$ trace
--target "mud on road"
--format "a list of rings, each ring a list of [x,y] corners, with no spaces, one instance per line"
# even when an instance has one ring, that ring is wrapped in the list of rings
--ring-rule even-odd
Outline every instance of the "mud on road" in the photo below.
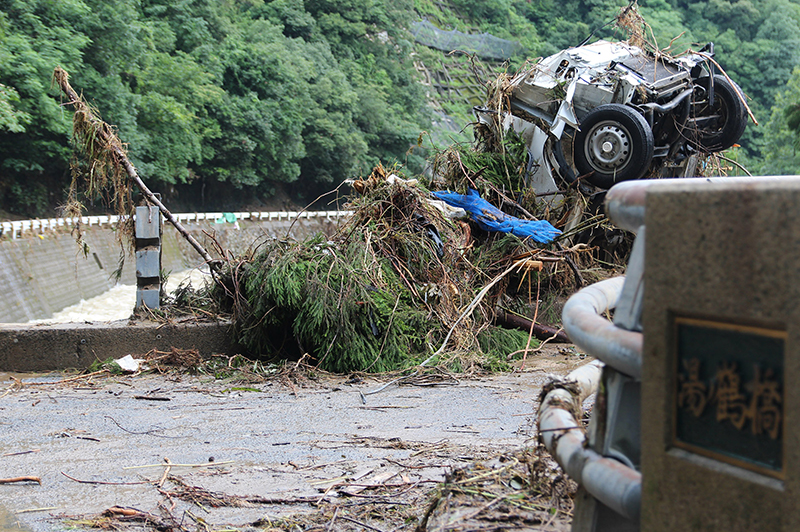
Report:
[[[383,530],[567,530],[570,519],[572,485],[537,447],[535,428],[536,401],[549,373],[565,374],[585,361],[573,352],[553,348],[529,360],[525,371],[489,377],[453,380],[447,379],[388,388],[374,395],[360,395],[381,385],[379,380],[306,375],[299,384],[283,379],[253,384],[178,374],[105,375],[56,383],[69,375],[21,376],[23,386],[0,373],[0,478],[31,476],[41,480],[0,484],[0,530],[54,531],[87,527],[152,530]]]

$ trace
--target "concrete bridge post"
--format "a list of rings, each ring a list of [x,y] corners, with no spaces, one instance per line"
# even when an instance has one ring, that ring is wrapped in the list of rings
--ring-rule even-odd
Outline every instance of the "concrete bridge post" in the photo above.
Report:
[[[135,308],[140,308],[144,306],[150,309],[160,309],[161,275],[161,214],[157,206],[137,206],[136,210],[135,223],[135,250],[137,287]]]

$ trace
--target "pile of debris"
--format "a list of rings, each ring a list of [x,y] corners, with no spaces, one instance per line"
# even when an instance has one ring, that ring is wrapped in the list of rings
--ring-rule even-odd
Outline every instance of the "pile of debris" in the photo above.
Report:
[[[267,241],[251,256],[225,264],[212,291],[224,309],[233,313],[237,340],[253,355],[296,359],[307,354],[324,370],[338,372],[361,371],[383,372],[429,362],[433,354],[437,364],[454,371],[507,368],[510,353],[522,356],[537,344],[534,333],[549,339],[559,331],[533,327],[546,313],[539,303],[546,293],[559,293],[584,280],[575,261],[586,246],[566,250],[553,241],[561,233],[545,220],[536,220],[526,207],[534,208],[536,197],[524,184],[526,155],[510,136],[502,152],[481,154],[470,148],[452,147],[436,158],[434,177],[424,182],[402,178],[398,169],[390,173],[379,164],[368,178],[351,182],[356,194],[347,206],[354,213],[330,238],[322,235],[301,242]],[[465,205],[472,220],[464,221],[468,213],[450,204]],[[430,191],[441,188],[456,192]],[[506,327],[509,322],[522,327]]]
[[[538,343],[532,337],[558,338],[558,330],[542,330],[536,322],[558,322],[557,306],[549,304],[568,288],[584,283],[578,264],[588,248],[580,244],[565,250],[557,240],[569,238],[554,226],[563,226],[562,213],[545,207],[527,181],[530,157],[520,137],[501,133],[494,151],[454,145],[435,157],[430,178],[417,180],[404,179],[399,170],[388,172],[379,164],[369,178],[351,183],[356,193],[348,207],[355,214],[330,237],[321,235],[301,242],[276,241],[264,243],[246,258],[215,260],[183,227],[141,180],[111,127],[101,120],[69,85],[66,73],[59,69],[55,78],[76,109],[75,135],[91,161],[103,161],[102,167],[116,178],[97,183],[89,179],[87,187],[99,186],[112,197],[127,198],[116,207],[120,215],[131,220],[131,187],[135,185],[187,239],[210,265],[216,281],[208,294],[179,293],[177,301],[233,314],[234,334],[247,353],[270,359],[307,359],[328,371],[389,371],[432,362],[444,369],[462,372],[474,369],[504,370],[514,355],[525,356]]]
[[[629,39],[621,42],[599,41],[570,48],[525,66],[517,73],[500,75],[490,87],[486,105],[474,108],[478,119],[476,133],[490,148],[505,131],[512,131],[524,137],[530,156],[530,184],[541,194],[550,194],[552,203],[561,204],[563,188],[583,187],[588,191],[603,191],[622,181],[641,178],[684,177],[724,172],[723,165],[737,164],[721,153],[735,146],[750,119],[757,123],[748,106],[743,92],[715,60],[713,43],[675,55],[646,40],[645,23],[634,0],[615,19],[616,26],[629,34]]]

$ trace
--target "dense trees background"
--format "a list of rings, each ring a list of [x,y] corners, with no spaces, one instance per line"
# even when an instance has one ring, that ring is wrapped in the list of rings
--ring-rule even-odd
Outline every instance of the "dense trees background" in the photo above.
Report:
[[[523,43],[526,53],[512,60],[512,70],[525,60],[580,43],[585,37],[625,38],[608,24],[625,0],[451,0],[447,3],[425,0],[141,0],[0,0],[0,209],[22,216],[44,216],[64,198],[69,182],[71,114],[50,82],[54,66],[62,66],[108,122],[115,124],[143,178],[171,200],[200,209],[268,199],[280,187],[288,188],[300,200],[312,199],[352,175],[368,172],[374,163],[398,161],[419,169],[419,150],[407,155],[422,131],[430,128],[425,92],[413,67],[414,45],[407,25],[435,12],[438,23],[464,31],[484,31]],[[743,88],[762,127],[749,127],[736,156],[755,173],[800,173],[797,151],[800,126],[800,6],[796,0],[641,0],[640,7],[659,46],[677,53],[713,40],[720,64]]]
[[[213,205],[229,201],[269,197],[275,184],[289,184],[301,199],[331,188],[348,175],[369,170],[376,161],[406,161],[406,151],[425,126],[423,91],[414,78],[410,42],[405,26],[412,6],[403,0],[381,3],[366,0],[286,0],[99,0],[1,0],[0,5],[0,195],[3,209],[35,216],[62,199],[69,182],[71,111],[60,108],[61,98],[50,83],[54,67],[60,65],[70,73],[73,86],[83,91],[107,122],[115,124],[143,178],[164,194]]]

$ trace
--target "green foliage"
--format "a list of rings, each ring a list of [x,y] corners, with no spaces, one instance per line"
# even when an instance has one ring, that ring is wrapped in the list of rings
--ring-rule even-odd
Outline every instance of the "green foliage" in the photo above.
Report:
[[[434,114],[426,110],[426,97],[412,61],[418,57],[434,65],[437,59],[414,47],[407,24],[424,16],[443,28],[473,33],[486,32],[522,43],[527,50],[510,61],[511,72],[526,60],[578,44],[593,32],[593,38],[622,39],[627,34],[609,24],[628,0],[492,0],[485,2],[454,0],[444,7],[430,0],[246,0],[197,0],[176,2],[165,0],[0,0],[0,166],[5,183],[0,184],[0,199],[6,209],[33,215],[32,204],[57,202],[68,181],[70,117],[49,82],[55,65],[71,73],[73,83],[119,132],[135,165],[153,186],[169,196],[174,186],[198,183],[249,189],[256,195],[269,195],[277,183],[291,183],[298,196],[313,197],[345,178],[368,172],[378,161],[410,164],[415,172],[423,167],[419,154],[407,154],[423,130],[430,130]],[[742,86],[759,121],[768,118],[794,67],[800,63],[800,6],[792,0],[646,0],[641,8],[656,43],[676,54],[714,40],[720,65]],[[783,140],[751,126],[742,139],[742,161],[758,166],[767,153],[777,153]],[[471,120],[469,106],[445,104],[443,109],[462,125]],[[39,185],[49,192],[43,196],[32,189]],[[10,183],[17,183],[23,190],[12,193]],[[440,143],[443,133],[431,133]]]
[[[452,0],[452,4],[455,8],[458,14],[468,19],[490,24],[501,25],[508,22],[510,16],[511,8],[509,0],[488,0],[481,2],[476,2],[469,0]]]
[[[696,41],[691,32],[686,26],[683,13],[673,10],[665,0],[647,2],[640,10],[650,28],[648,36],[660,50],[668,49],[669,53],[677,55],[683,53],[694,45]]]
[[[764,164],[759,171],[764,175],[797,175],[800,171],[800,67],[796,67],[793,72],[783,92],[778,94],[769,120],[765,125],[765,134],[770,140],[765,150]]]
[[[423,200],[427,195],[423,188],[387,184],[382,166],[358,187],[365,193],[350,205],[356,214],[331,237],[318,236],[301,242],[274,242],[264,245],[256,256],[231,265],[223,274],[224,286],[214,286],[214,299],[224,301],[231,293],[236,295],[228,304],[234,310],[235,336],[249,353],[268,358],[299,358],[307,353],[322,369],[338,372],[398,370],[426,360],[447,336],[448,342],[436,363],[463,371],[473,366],[495,369],[506,368],[508,354],[524,347],[528,334],[501,330],[490,323],[504,284],[477,298],[486,281],[508,268],[510,258],[518,255],[525,246],[515,236],[489,237],[474,246],[462,247],[471,238],[465,224],[452,224]],[[443,245],[437,245],[430,233],[437,234]]]
[[[20,133],[25,131],[25,125],[30,122],[30,115],[24,112],[16,110],[13,104],[19,102],[19,95],[15,89],[0,85],[0,130],[5,130],[12,133]]]
[[[502,146],[497,150],[475,150],[468,146],[460,145],[454,145],[437,156],[435,160],[436,167],[451,167],[455,165],[465,170],[453,173],[456,177],[453,184],[457,192],[466,193],[468,188],[476,188],[483,195],[492,191],[492,187],[500,190],[504,190],[513,195],[527,189],[525,182],[525,177],[529,156],[524,140],[512,130],[504,135]]]
[[[89,367],[87,371],[90,373],[97,372],[103,370],[107,370],[110,374],[115,375],[121,375],[123,371],[119,364],[112,358],[108,358],[105,360],[95,359]]]
[[[250,188],[258,194],[269,194],[277,182],[297,182],[296,195],[310,196],[370,167],[379,160],[404,161],[406,152],[425,127],[423,92],[416,82],[406,26],[412,20],[410,3],[357,0],[302,2],[296,0],[250,1],[79,0],[47,1],[0,0],[0,159],[7,182],[43,183],[48,190],[59,191],[68,184],[70,115],[60,108],[60,95],[49,87],[53,71],[59,65],[72,75],[72,82],[119,132],[137,169],[152,187],[169,195],[173,185],[202,181]],[[0,188],[5,208],[32,213],[10,195],[7,183]]]
[[[507,329],[500,327],[490,327],[478,333],[477,338],[482,352],[485,354],[487,362],[485,364],[486,368],[492,371],[506,371],[510,369],[508,355],[525,349],[529,341],[529,336],[528,332],[514,329]],[[530,339],[530,348],[532,349],[538,346],[539,341],[535,339]]]
[[[248,266],[242,291],[248,303],[246,318],[238,324],[240,342],[255,354],[291,356],[308,353],[319,362],[321,368],[331,371],[344,372],[357,370],[382,371],[404,367],[424,352],[425,346],[418,332],[429,324],[424,311],[413,308],[407,294],[397,288],[403,286],[387,259],[377,259],[363,248],[365,234],[352,234],[348,246],[336,246],[319,238],[288,247],[283,244],[274,244],[262,253]]]
[[[70,153],[68,142],[72,116],[62,111],[50,84],[54,66],[59,65],[69,68],[81,64],[81,52],[90,40],[80,29],[84,18],[89,12],[88,5],[78,0],[66,0],[62,2],[2,0],[0,6],[0,118],[0,201],[5,210],[31,216],[41,215],[50,202],[49,192],[60,193],[69,181],[65,176]]]

